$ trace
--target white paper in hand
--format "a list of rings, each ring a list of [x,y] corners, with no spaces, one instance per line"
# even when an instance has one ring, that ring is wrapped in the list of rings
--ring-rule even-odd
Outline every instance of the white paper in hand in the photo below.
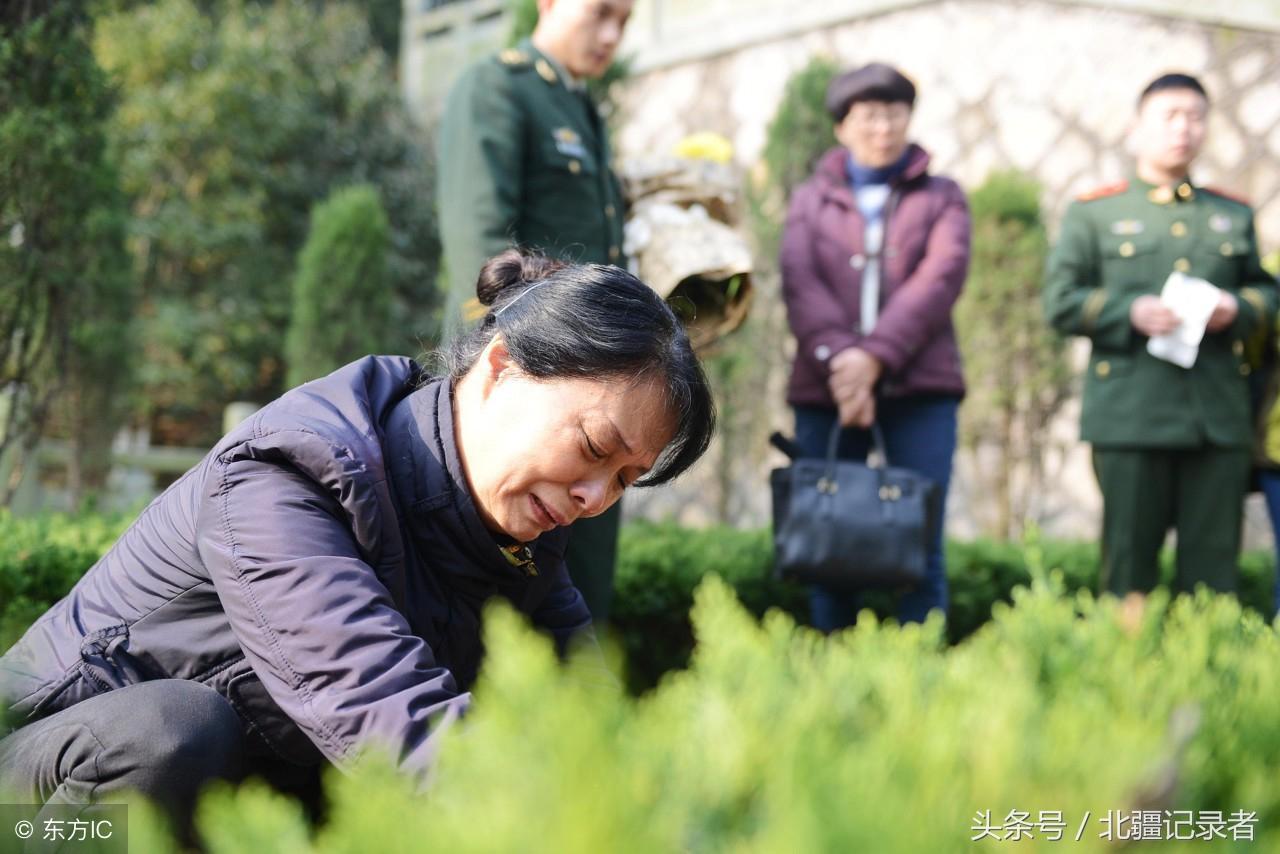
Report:
[[[1161,301],[1177,315],[1181,322],[1172,332],[1148,339],[1147,350],[1152,356],[1190,369],[1196,361],[1200,342],[1203,338],[1208,321],[1220,297],[1219,289],[1205,280],[1188,276],[1175,270],[1167,279],[1161,294]]]

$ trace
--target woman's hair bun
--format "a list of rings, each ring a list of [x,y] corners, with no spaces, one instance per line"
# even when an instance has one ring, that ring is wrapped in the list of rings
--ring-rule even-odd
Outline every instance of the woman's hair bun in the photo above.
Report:
[[[490,306],[496,303],[504,293],[523,290],[526,286],[545,279],[567,265],[540,253],[511,248],[487,260],[481,269],[476,286],[476,295],[481,305]]]

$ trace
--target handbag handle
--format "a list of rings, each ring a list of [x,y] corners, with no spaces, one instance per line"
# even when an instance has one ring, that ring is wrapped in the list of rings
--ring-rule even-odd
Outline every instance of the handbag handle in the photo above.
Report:
[[[833,423],[829,436],[824,477],[820,479],[818,486],[819,491],[830,492],[834,493],[836,480],[835,474],[836,462],[836,456],[840,435],[843,429],[838,419]],[[873,422],[870,427],[873,445],[886,468],[889,464],[889,460],[882,430],[878,422]]]

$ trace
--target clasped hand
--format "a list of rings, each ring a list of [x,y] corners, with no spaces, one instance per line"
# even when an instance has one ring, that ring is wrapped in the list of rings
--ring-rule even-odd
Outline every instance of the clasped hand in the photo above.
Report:
[[[874,423],[876,415],[874,388],[882,372],[882,364],[877,358],[861,348],[851,347],[838,353],[830,359],[829,389],[837,406],[841,426],[868,428]]]

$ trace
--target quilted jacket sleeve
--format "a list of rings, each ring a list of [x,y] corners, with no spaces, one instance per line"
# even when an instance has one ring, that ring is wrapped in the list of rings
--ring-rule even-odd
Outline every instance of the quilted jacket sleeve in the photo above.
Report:
[[[452,673],[437,664],[432,650],[416,635],[357,546],[343,507],[351,496],[332,496],[325,487],[282,462],[229,451],[213,461],[197,522],[198,548],[243,652],[275,702],[334,764],[346,767],[363,748],[377,744],[391,749],[403,771],[418,776],[429,766],[438,732],[465,709],[470,695],[458,693]]]

